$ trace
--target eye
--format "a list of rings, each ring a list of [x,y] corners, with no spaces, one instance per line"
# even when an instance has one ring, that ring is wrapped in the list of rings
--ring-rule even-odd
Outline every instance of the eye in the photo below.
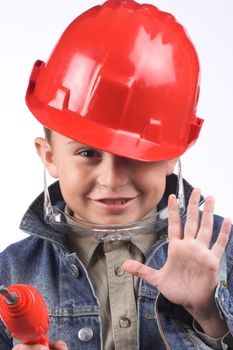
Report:
[[[93,149],[81,149],[83,150],[79,150],[76,154],[81,156],[85,158],[101,158],[101,156],[100,152],[97,151]]]

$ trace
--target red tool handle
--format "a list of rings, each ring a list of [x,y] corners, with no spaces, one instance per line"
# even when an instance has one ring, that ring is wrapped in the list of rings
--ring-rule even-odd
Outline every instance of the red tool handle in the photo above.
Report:
[[[17,285],[13,285],[7,288],[3,287],[0,287],[0,315],[4,323],[10,332],[13,338],[17,338],[21,343],[30,345],[39,344],[45,345],[49,350],[49,340],[47,334],[49,327],[49,318],[46,304],[39,292],[30,285]]]

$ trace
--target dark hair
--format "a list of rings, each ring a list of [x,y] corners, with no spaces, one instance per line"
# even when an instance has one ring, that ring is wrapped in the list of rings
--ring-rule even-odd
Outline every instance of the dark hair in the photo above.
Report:
[[[44,128],[45,138],[49,143],[51,140],[51,130],[45,127]]]

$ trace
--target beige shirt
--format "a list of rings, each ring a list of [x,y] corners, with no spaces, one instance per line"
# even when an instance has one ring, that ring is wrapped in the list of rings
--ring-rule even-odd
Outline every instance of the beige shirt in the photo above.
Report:
[[[146,255],[158,238],[154,233],[148,234],[137,234],[135,241],[113,241],[101,243],[95,240],[92,234],[83,235],[73,229],[73,233],[69,237],[68,242],[68,246],[71,252],[76,252],[85,266],[87,270],[95,291],[96,295],[99,300],[103,334],[103,348],[110,350],[120,350],[125,349],[130,350],[134,350],[138,348],[137,339],[137,308],[135,300],[137,300],[138,280],[139,279],[123,271],[121,267],[122,263],[127,259],[134,259],[144,263]]]
[[[136,304],[138,285],[138,279],[123,271],[121,267],[122,263],[127,259],[134,259],[143,263],[149,251],[158,238],[154,232],[137,234],[137,238],[130,241],[113,241],[101,243],[96,240],[92,234],[82,234],[72,226],[72,233],[68,238],[68,246],[71,252],[76,252],[86,268],[98,299],[100,303],[100,314],[102,323],[103,341],[103,348],[109,350],[120,350],[125,349],[130,350],[134,350],[138,348],[137,339],[137,308]],[[233,349],[225,344],[232,344],[232,337],[228,338],[228,335],[218,340],[209,337],[194,327],[200,338],[213,348],[217,350],[226,349]],[[66,213],[71,214],[68,208],[66,208]]]

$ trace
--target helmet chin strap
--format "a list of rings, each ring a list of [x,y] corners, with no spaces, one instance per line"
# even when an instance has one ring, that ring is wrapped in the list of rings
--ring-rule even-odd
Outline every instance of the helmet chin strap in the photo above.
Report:
[[[128,241],[137,239],[137,233],[143,232],[146,233],[160,232],[167,226],[168,220],[168,210],[166,206],[158,212],[156,207],[151,210],[146,216],[136,221],[123,224],[108,224],[108,225],[89,222],[73,217],[56,207],[51,202],[48,185],[47,184],[47,174],[45,156],[44,154],[44,215],[45,221],[51,225],[56,230],[66,235],[75,231],[86,236],[88,234],[93,236],[98,241],[116,241],[121,240]],[[177,168],[177,187],[176,192],[178,205],[180,210],[181,217],[185,214],[186,210],[184,195],[184,191],[180,160],[179,159],[176,166]]]

